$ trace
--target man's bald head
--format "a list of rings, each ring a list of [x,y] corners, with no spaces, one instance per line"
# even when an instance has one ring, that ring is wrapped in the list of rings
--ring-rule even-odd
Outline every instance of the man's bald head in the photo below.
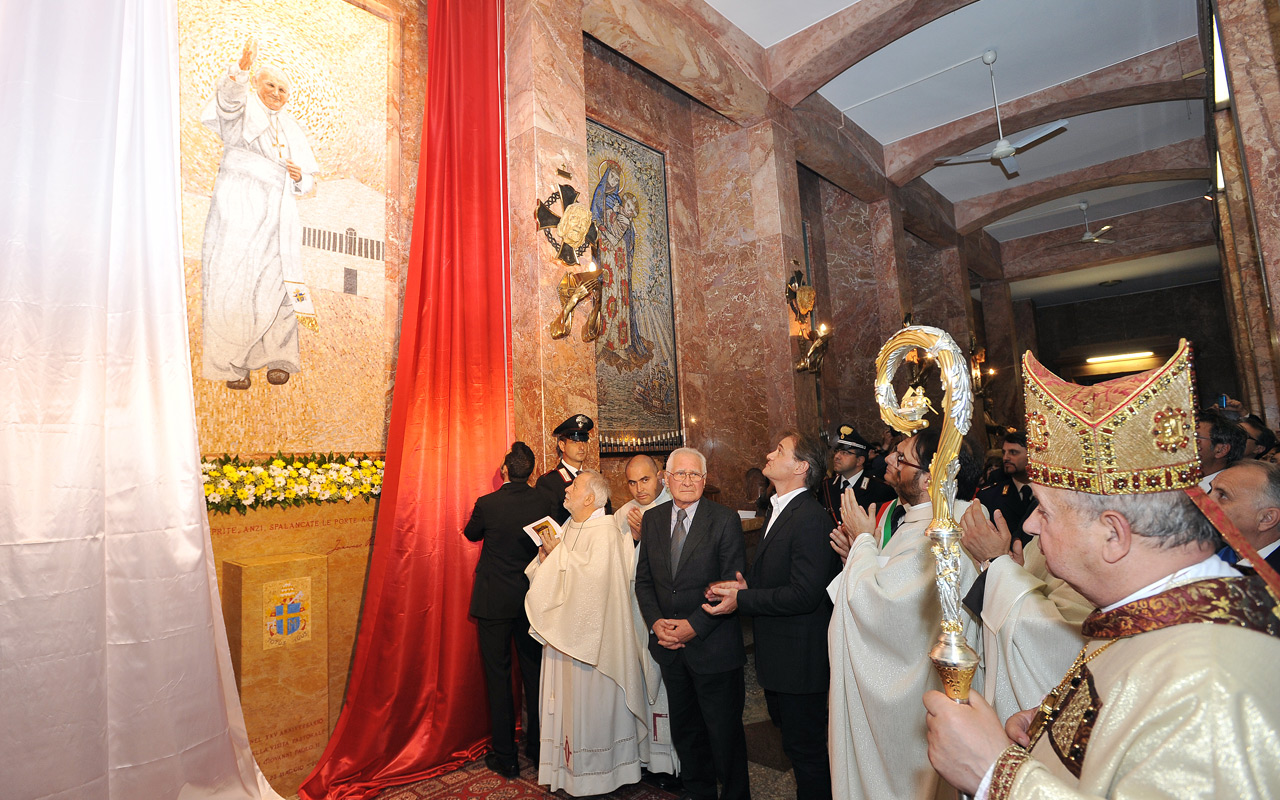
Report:
[[[657,461],[651,455],[635,455],[628,462],[625,469],[627,484],[633,498],[640,506],[646,506],[652,503],[661,493],[663,486],[660,475],[661,467]]]

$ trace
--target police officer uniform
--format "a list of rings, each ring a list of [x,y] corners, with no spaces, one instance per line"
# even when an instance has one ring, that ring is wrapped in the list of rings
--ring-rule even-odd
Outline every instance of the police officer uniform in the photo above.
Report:
[[[535,485],[552,495],[555,501],[557,511],[551,515],[561,526],[568,520],[570,513],[563,505],[567,488],[576,478],[578,470],[568,465],[561,459],[556,466],[538,478]],[[593,420],[586,415],[576,414],[567,419],[554,429],[553,433],[556,437],[558,442],[568,440],[583,442],[589,441],[590,433],[594,426]]]
[[[882,480],[869,474],[865,460],[869,446],[852,425],[844,424],[839,427],[833,445],[833,450],[857,453],[864,458],[864,465],[861,471],[851,476],[851,481],[838,474],[825,478],[819,491],[819,499],[835,519],[838,524],[841,520],[840,500],[845,488],[853,488],[858,505],[864,508],[873,503],[880,507],[896,498],[896,492]]]

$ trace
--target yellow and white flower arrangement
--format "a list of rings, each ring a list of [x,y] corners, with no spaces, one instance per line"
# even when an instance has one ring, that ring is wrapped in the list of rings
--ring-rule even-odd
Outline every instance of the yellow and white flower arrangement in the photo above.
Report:
[[[381,493],[385,462],[360,455],[314,454],[277,455],[273,458],[257,462],[229,456],[201,461],[203,490],[208,510],[213,513],[245,512],[252,507],[289,507],[347,501],[362,497],[368,502]]]

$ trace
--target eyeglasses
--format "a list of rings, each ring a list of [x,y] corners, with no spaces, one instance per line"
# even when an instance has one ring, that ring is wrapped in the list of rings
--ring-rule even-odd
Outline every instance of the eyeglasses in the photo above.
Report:
[[[886,458],[891,456],[896,458],[898,462],[921,471],[926,471],[927,468],[908,460],[899,449],[894,449],[887,454]]]
[[[671,477],[683,483],[696,483],[704,479],[705,473],[683,470],[668,473]]]

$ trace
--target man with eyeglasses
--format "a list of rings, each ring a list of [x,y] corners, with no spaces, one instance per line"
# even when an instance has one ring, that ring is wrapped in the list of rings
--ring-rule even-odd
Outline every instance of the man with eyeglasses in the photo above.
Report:
[[[719,780],[721,800],[744,800],[749,797],[746,745],[742,717],[745,700],[744,666],[745,654],[740,623],[736,614],[713,616],[703,608],[705,590],[712,583],[733,579],[745,569],[745,547],[739,517],[734,511],[703,497],[707,470],[705,457],[693,448],[681,448],[671,452],[666,465],[671,502],[657,505],[643,515],[634,592],[649,631],[649,650],[659,665],[670,703],[672,735],[687,796],[699,800],[716,800]]]
[[[832,796],[827,741],[829,671],[827,636],[832,607],[823,589],[837,572],[840,564],[826,541],[833,519],[814,494],[822,482],[826,458],[820,440],[792,431],[785,434],[766,460],[763,472],[776,490],[763,536],[746,579],[713,586],[707,597],[720,603],[702,607],[712,616],[733,613],[735,609],[754,619],[756,676],[765,696],[770,717],[781,730],[783,748],[794,768],[798,800],[829,800]]]
[[[925,530],[932,519],[929,467],[939,446],[939,427],[932,426],[897,444],[887,457],[886,482],[895,488],[905,512],[897,528],[890,530],[886,514],[877,526],[875,507],[860,509],[849,491],[843,499],[843,525],[832,532],[832,547],[846,553],[844,570],[828,588],[835,606],[829,632],[831,674],[830,697],[830,754],[834,795],[855,800],[877,800],[884,797],[926,799],[935,797],[939,778],[928,760],[924,720],[916,710],[922,693],[942,686],[926,654],[936,639],[943,619],[935,585],[934,560]],[[981,472],[966,446],[960,452],[959,496],[971,497]],[[960,586],[968,586],[977,578],[977,566],[966,556],[961,558]],[[974,649],[981,648],[980,626],[966,619],[964,635]],[[970,503],[957,499],[952,514],[958,520]],[[981,670],[973,685],[983,686]]]
[[[1217,409],[1209,408],[1200,412],[1197,419],[1195,441],[1203,475],[1199,485],[1206,494],[1212,492],[1212,480],[1223,470],[1244,457],[1248,436],[1240,424]]]

